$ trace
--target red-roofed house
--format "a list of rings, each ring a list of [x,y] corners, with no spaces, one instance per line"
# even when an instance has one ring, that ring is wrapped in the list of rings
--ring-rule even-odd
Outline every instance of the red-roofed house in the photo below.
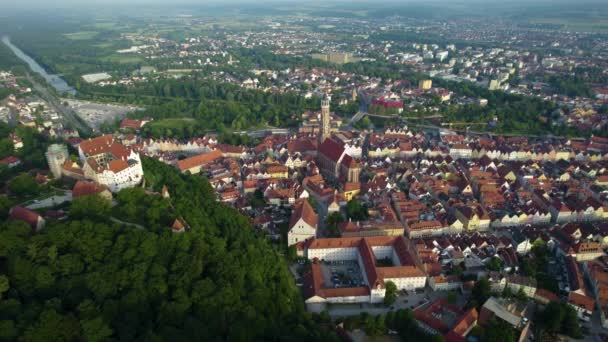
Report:
[[[21,164],[21,160],[17,157],[12,156],[8,156],[0,160],[0,164],[4,164],[7,165],[8,168],[13,168],[18,166]]]
[[[151,121],[152,120],[146,119],[139,120],[126,118],[122,120],[120,125],[120,129],[129,129],[137,131],[142,128],[145,124]]]
[[[568,304],[576,310],[578,317],[584,319],[584,316],[591,316],[595,309],[595,301],[593,298],[573,292],[570,292],[568,296]]]
[[[464,311],[458,307],[450,304],[444,299],[438,299],[429,306],[415,310],[414,315],[419,326],[427,332],[433,335],[443,335],[446,341],[465,341],[465,336],[477,325],[478,313],[475,308]]]
[[[103,198],[110,200],[112,199],[112,195],[110,191],[105,186],[89,181],[82,181],[78,180],[75,184],[72,191],[72,197],[76,198],[89,195],[98,194]]]
[[[18,206],[10,208],[9,214],[9,218],[13,220],[20,220],[25,222],[32,227],[33,231],[37,232],[44,228],[45,224],[45,220],[36,212],[26,208]]]
[[[309,202],[305,199],[302,199],[297,202],[293,211],[289,222],[288,241],[288,247],[299,242],[307,240],[315,237],[318,223],[318,217]]]
[[[188,158],[181,160],[177,162],[177,166],[180,171],[184,173],[188,171],[192,174],[198,174],[201,170],[202,167],[219,159],[222,157],[222,152],[219,150],[215,150],[210,152],[201,154]]]

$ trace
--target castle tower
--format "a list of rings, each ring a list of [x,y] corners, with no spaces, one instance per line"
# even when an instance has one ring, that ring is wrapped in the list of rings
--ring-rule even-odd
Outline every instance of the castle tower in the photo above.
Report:
[[[330,137],[330,104],[331,98],[327,93],[321,103],[321,118],[319,134],[318,136],[320,144],[324,142],[326,138]]]
[[[61,178],[63,165],[69,157],[68,151],[66,145],[58,144],[53,144],[48,147],[46,154],[45,153],[49,168],[52,173],[54,178],[57,179]]]

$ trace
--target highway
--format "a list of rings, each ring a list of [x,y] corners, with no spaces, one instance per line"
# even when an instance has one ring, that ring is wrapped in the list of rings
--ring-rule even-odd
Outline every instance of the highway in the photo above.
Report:
[[[79,119],[77,115],[71,108],[63,106],[60,102],[58,98],[51,92],[49,90],[46,85],[42,85],[36,80],[28,74],[28,78],[33,85],[34,89],[40,96],[43,99],[60,115],[64,118],[65,122],[72,128],[77,130],[81,133],[83,133],[87,135],[91,134],[91,129]]]

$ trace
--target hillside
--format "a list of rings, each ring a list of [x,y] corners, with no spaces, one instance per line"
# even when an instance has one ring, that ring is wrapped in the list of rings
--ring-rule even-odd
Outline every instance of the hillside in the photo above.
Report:
[[[174,169],[157,161],[143,159],[148,184],[158,190],[164,185],[168,185],[175,214],[183,218],[192,229],[182,234],[174,234],[168,229],[155,232],[124,227],[92,216],[50,223],[43,232],[33,235],[25,224],[18,222],[5,222],[0,228],[0,339],[46,340],[69,340],[84,339],[94,341],[112,338],[123,340],[334,340],[334,334],[319,329],[304,311],[299,294],[281,258],[264,239],[256,236],[246,219],[233,210],[217,203],[207,181],[199,177],[181,175]]]

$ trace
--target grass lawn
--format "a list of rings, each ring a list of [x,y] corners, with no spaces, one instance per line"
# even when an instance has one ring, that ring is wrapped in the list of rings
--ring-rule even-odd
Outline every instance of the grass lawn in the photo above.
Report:
[[[65,37],[72,40],[89,40],[94,38],[100,33],[96,31],[81,31],[77,32],[64,34]]]
[[[101,58],[102,60],[107,62],[122,63],[126,64],[133,63],[140,63],[144,61],[144,58],[140,56],[131,54],[121,54],[115,53]]]
[[[151,129],[169,129],[178,131],[182,131],[187,127],[192,126],[195,120],[191,118],[173,118],[171,119],[167,119],[157,120],[147,123],[146,126]]]
[[[92,25],[96,28],[101,29],[113,29],[117,27],[118,25],[117,23],[113,22],[97,22]]]

